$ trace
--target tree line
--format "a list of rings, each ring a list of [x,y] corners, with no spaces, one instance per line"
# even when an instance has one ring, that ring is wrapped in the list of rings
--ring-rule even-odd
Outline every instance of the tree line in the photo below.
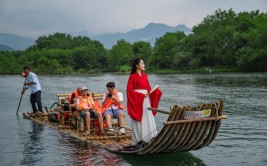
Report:
[[[190,70],[206,68],[217,68],[230,69],[236,71],[260,72],[267,71],[267,13],[262,13],[257,11],[235,13],[232,9],[226,11],[218,9],[213,15],[206,16],[201,23],[192,28],[192,33],[188,34],[181,32],[166,33],[164,36],[156,39],[154,47],[145,41],[141,41],[130,43],[122,39],[118,41],[111,49],[105,49],[102,43],[84,36],[74,37],[70,35],[62,33],[56,33],[52,35],[44,36],[39,37],[32,46],[23,51],[0,51],[0,74],[16,74],[21,72],[23,66],[29,65],[34,72],[44,74],[66,74],[75,72],[82,73],[109,72],[126,72],[130,70],[130,60],[136,57],[143,58],[149,70]]]

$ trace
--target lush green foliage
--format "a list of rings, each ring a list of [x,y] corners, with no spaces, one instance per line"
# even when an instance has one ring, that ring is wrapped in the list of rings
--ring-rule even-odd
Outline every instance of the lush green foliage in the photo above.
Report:
[[[156,40],[154,48],[147,42],[143,41],[139,41],[132,44],[124,40],[118,40],[116,44],[109,50],[105,49],[102,43],[92,40],[87,37],[75,37],[62,33],[56,33],[52,35],[39,37],[33,45],[24,51],[4,51],[0,52],[0,73],[5,74],[12,74],[19,73],[24,65],[30,65],[34,72],[47,74],[60,73],[62,74],[75,72],[82,73],[91,73],[100,71],[123,72],[128,72],[130,69],[130,60],[136,57],[142,57],[146,63],[147,68],[157,71],[192,70],[204,68],[222,68],[240,71],[267,71],[267,14],[256,11],[236,13],[231,9],[227,11],[218,10],[212,15],[207,16],[201,23],[193,27],[192,33],[187,35],[182,32],[168,33]]]
[[[193,34],[189,35],[194,39],[189,42],[191,50],[192,55],[195,57],[200,58],[201,61],[200,66],[214,66],[237,67],[237,69],[244,71],[266,71],[267,59],[267,42],[266,38],[267,34],[267,14],[259,13],[259,11],[245,12],[237,14],[232,10],[226,11],[217,10],[214,15],[207,16],[201,24],[193,28]]]

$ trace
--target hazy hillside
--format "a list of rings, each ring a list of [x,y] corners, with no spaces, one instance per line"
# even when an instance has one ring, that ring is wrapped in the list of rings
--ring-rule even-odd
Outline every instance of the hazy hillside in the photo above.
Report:
[[[29,37],[22,37],[18,35],[5,33],[0,33],[0,44],[13,48],[15,50],[24,50],[34,43],[35,41],[36,40]]]
[[[0,51],[9,51],[14,50],[10,47],[5,45],[0,44]]]
[[[87,36],[94,40],[97,40],[101,42],[105,47],[106,48],[110,49],[115,43],[116,45],[117,40],[123,39],[127,41],[132,43],[138,41],[145,41],[150,42],[153,47],[156,39],[157,38],[163,36],[164,34],[168,32],[172,32],[181,31],[186,33],[187,34],[191,32],[189,28],[184,25],[179,25],[175,27],[168,26],[164,24],[161,24],[151,23],[149,24],[143,28],[132,30],[126,33],[112,33],[97,35],[94,36],[90,35],[86,32],[74,33],[75,32],[70,33],[71,35],[76,36],[79,34],[79,36]],[[15,50],[24,50],[33,44],[34,44],[35,40],[35,39],[28,37],[22,37],[18,35],[5,33],[0,33],[0,44],[7,46]]]
[[[144,27],[144,28],[132,30],[126,33],[111,33],[93,36],[91,37],[92,39],[101,41],[101,43],[103,43],[106,48],[111,48],[115,43],[116,45],[117,40],[121,39],[125,39],[127,41],[133,43],[131,42],[142,41],[146,41],[150,42],[153,47],[156,38],[163,36],[166,32],[172,32],[181,31],[186,33],[186,34],[191,32],[191,30],[187,27],[184,25],[179,25],[175,27],[171,27],[164,24],[161,24],[151,23]]]

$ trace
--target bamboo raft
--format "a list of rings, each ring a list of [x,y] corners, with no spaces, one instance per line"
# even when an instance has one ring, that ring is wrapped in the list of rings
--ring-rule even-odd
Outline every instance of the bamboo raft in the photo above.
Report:
[[[32,115],[28,118],[32,120],[49,126],[56,129],[60,132],[65,133],[65,134],[87,142],[94,146],[98,146],[107,150],[114,153],[129,155],[145,155],[157,153],[167,153],[187,151],[196,150],[204,147],[209,145],[215,138],[219,130],[221,124],[221,120],[229,118],[225,115],[221,115],[223,114],[223,101],[213,103],[207,104],[203,104],[199,106],[195,107],[185,106],[178,106],[176,105],[172,107],[170,112],[160,110],[156,109],[150,108],[151,111],[168,114],[169,116],[166,122],[163,122],[163,127],[156,137],[155,137],[148,143],[144,146],[138,149],[131,147],[135,147],[134,146],[131,140],[131,129],[127,126],[125,126],[126,131],[126,135],[118,135],[114,136],[100,135],[98,128],[91,129],[91,133],[90,136],[84,136],[83,132],[80,131],[73,127],[68,125],[64,125],[57,123],[49,122],[47,114],[42,114]],[[185,120],[184,115],[186,111],[196,111],[205,110],[210,108],[210,116],[205,118],[197,119],[189,119]],[[116,132],[118,126],[117,122],[113,121],[113,127]]]
[[[222,115],[223,111],[223,101],[213,103],[209,104],[205,104],[195,107],[186,106],[180,107],[176,105],[172,108],[170,113],[165,111],[157,110],[160,112],[169,114],[167,121],[163,123],[165,125],[162,129],[154,139],[147,145],[141,149],[135,150],[128,150],[123,149],[118,151],[118,153],[123,154],[129,154],[142,155],[158,153],[167,153],[188,151],[195,150],[202,148],[209,145],[215,138],[219,130],[221,124],[221,120],[229,118],[225,115]],[[205,110],[207,109],[211,109],[210,117],[199,119],[193,119],[185,120],[183,119],[185,111],[196,111]]]

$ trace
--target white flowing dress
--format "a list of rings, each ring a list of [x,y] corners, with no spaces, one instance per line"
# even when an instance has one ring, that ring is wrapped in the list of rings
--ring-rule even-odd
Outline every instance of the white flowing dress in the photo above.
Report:
[[[150,142],[151,139],[157,135],[156,125],[155,122],[154,117],[152,113],[152,111],[146,109],[149,107],[151,107],[151,104],[149,96],[148,96],[144,99],[143,106],[143,113],[141,122],[133,120],[132,121],[132,141],[135,143],[137,143],[142,140],[146,142]],[[145,90],[136,89],[135,91],[139,93],[147,94],[148,92],[149,91]]]

